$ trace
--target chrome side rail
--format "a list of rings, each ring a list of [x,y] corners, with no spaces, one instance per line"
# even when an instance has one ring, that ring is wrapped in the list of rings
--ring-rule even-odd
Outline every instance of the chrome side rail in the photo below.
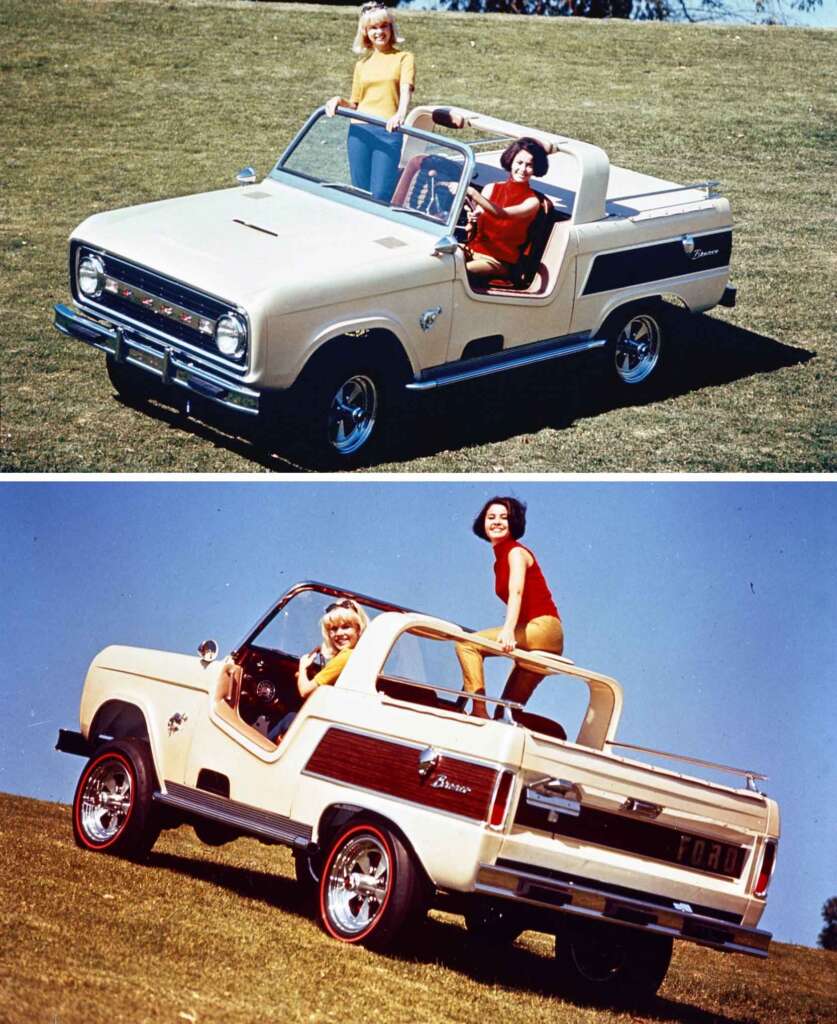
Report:
[[[605,339],[592,338],[585,334],[548,339],[489,355],[462,360],[423,371],[416,380],[407,384],[406,389],[413,391],[424,391],[502,372],[603,347],[607,343]]]
[[[475,885],[475,892],[553,910],[568,915],[620,925],[688,941],[727,952],[735,952],[763,958],[767,956],[772,933],[692,912],[687,902],[672,901],[671,908],[598,889],[594,880],[585,885],[501,866],[480,864]]]
[[[226,378],[220,374],[197,366],[185,358],[173,346],[151,342],[134,329],[126,331],[119,327],[109,327],[82,315],[67,305],[56,304],[54,326],[60,333],[84,342],[116,359],[155,375],[165,385],[176,385],[202,397],[244,414],[259,415],[259,392]]]

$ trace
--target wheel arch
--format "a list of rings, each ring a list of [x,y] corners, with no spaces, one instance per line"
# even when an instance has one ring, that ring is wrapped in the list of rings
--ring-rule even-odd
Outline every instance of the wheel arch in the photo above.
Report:
[[[592,336],[600,336],[607,322],[619,314],[624,313],[633,307],[647,306],[652,307],[658,307],[666,305],[666,298],[672,298],[676,300],[674,304],[689,308],[681,297],[668,293],[664,294],[657,291],[650,291],[646,294],[632,295],[628,297],[622,296],[614,296],[611,301],[602,307],[595,328],[591,331]]]
[[[133,738],[143,741],[149,746],[156,779],[158,787],[160,778],[159,764],[152,735],[148,727],[148,720],[145,712],[142,708],[128,700],[114,698],[104,702],[96,711],[91,721],[87,736],[89,743],[97,749],[110,740]]]
[[[414,377],[419,368],[418,361],[408,341],[398,329],[397,325],[391,321],[380,318],[369,320],[364,319],[351,323],[343,323],[327,327],[313,338],[307,350],[307,357],[296,375],[295,384],[315,371],[320,361],[330,357],[338,351],[341,355],[353,349],[360,355],[367,355],[370,349],[376,357],[389,361],[391,366],[409,378]]]

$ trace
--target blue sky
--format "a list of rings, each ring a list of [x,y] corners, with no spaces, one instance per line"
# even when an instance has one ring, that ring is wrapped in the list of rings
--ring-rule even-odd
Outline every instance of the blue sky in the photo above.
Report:
[[[478,627],[501,622],[503,609],[493,593],[490,548],[469,531],[475,511],[492,492],[513,493],[529,502],[528,542],[540,559],[564,619],[569,658],[620,679],[626,691],[619,739],[765,772],[765,790],[780,802],[784,823],[777,870],[763,923],[779,940],[815,945],[823,902],[837,893],[832,858],[837,836],[833,807],[837,597],[834,568],[837,539],[832,482],[540,482],[491,479],[485,482],[6,482],[0,488],[0,565],[5,579],[0,616],[5,640],[7,708],[0,725],[0,790],[69,803],[82,761],[52,750],[59,727],[78,728],[78,701],[87,664],[109,642],[189,652],[210,635],[228,652],[287,586],[303,577],[329,581]],[[540,710],[549,712],[550,695],[539,692]]]

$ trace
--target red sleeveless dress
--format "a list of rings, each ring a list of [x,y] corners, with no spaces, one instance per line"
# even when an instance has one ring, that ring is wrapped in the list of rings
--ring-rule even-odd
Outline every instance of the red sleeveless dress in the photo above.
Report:
[[[538,211],[536,206],[530,216],[512,219],[496,217],[488,211],[483,211],[477,220],[476,233],[469,246],[472,252],[485,254],[505,263],[514,264],[519,260],[521,247],[525,242],[528,230]],[[496,206],[505,207],[518,205],[531,196],[538,196],[526,183],[515,182],[510,178],[503,183],[495,184],[490,199]]]
[[[541,569],[533,553],[528,548],[512,539],[499,543],[494,549],[495,593],[504,603],[508,604],[509,568],[508,555],[513,548],[519,547],[528,552],[533,558],[533,564],[527,568],[518,625],[523,625],[533,619],[543,616],[549,616],[561,619]]]

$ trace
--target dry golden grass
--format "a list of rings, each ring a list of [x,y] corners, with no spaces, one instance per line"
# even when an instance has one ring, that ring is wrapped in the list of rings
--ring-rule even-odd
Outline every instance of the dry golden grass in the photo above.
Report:
[[[0,793],[0,1019],[6,1024],[130,1024],[190,1021],[199,1024],[252,1024],[258,1020],[314,1024],[374,1021],[378,1024],[472,1024],[477,1021],[529,1024],[535,1019],[564,1024],[667,1024],[831,1024],[837,1014],[837,955],[819,950],[775,944],[767,961],[724,955],[685,944],[676,945],[674,961],[655,1003],[641,1014],[595,1009],[562,1001],[550,992],[552,941],[528,931],[511,950],[495,957],[483,955],[468,939],[459,918],[434,911],[401,955],[384,955],[335,943],[320,930],[300,900],[288,851],[242,839],[222,848],[202,847],[188,826],[162,835],[146,864],[138,865],[79,850],[73,843],[69,807]]]
[[[837,34],[832,31],[644,24],[404,12],[400,20],[419,61],[418,101],[442,100],[474,106],[601,144],[614,162],[682,181],[720,177],[736,218],[734,277],[740,293],[736,310],[717,310],[682,332],[683,366],[668,389],[647,405],[621,406],[605,398],[578,365],[557,364],[441,394],[425,404],[416,429],[396,443],[382,469],[416,471],[820,471],[834,469],[835,269],[837,247],[833,195],[837,166]],[[287,471],[296,468],[280,459],[261,457],[223,421],[199,422],[158,406],[143,414],[118,402],[108,384],[101,356],[52,330],[52,303],[66,300],[66,237],[90,212],[230,185],[236,170],[250,161],[264,174],[307,114],[327,96],[346,89],[351,67],[352,9],[205,0],[174,4],[155,0],[0,0],[3,153],[0,157],[0,303],[3,343],[2,468],[25,471]]]

